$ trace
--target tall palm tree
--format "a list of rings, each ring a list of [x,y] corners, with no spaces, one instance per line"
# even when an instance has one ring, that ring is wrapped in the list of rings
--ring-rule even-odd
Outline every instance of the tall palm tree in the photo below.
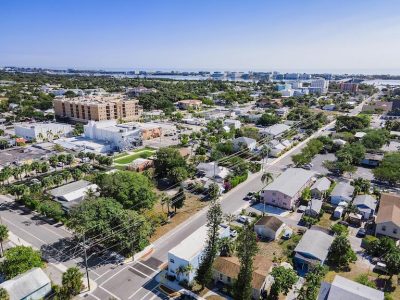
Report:
[[[261,178],[261,181],[266,185],[274,180],[273,175],[272,173],[268,172],[264,172]]]
[[[181,265],[176,269],[177,279],[180,280],[180,276],[183,274],[185,274],[185,267],[182,265]]]
[[[194,271],[194,269],[193,265],[191,265],[190,263],[184,267],[184,274],[187,276],[189,276],[190,273]]]

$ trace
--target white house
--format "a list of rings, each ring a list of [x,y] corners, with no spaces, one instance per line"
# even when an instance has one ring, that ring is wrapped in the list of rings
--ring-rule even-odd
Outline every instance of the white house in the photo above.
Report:
[[[199,163],[197,167],[196,168],[198,172],[203,174],[205,178],[214,179],[214,176],[217,182],[223,182],[223,181],[229,174],[229,170],[225,167],[220,166],[215,162],[211,162],[207,163]]]
[[[51,140],[59,138],[64,136],[68,136],[73,130],[72,126],[68,124],[54,123],[19,123],[14,126],[15,131],[15,135],[25,138],[27,140],[31,140],[35,139],[39,141],[46,140]]]
[[[258,236],[259,236],[273,240],[276,240],[284,229],[285,227],[285,223],[276,217],[274,216],[265,216],[261,218],[254,225],[254,229]]]
[[[247,148],[248,149],[252,151],[256,148],[257,143],[255,139],[250,138],[246,137],[238,137],[233,141],[234,147],[234,148],[236,151],[240,150],[242,145],[246,146]]]
[[[224,121],[224,125],[229,127],[233,127],[235,129],[239,129],[241,126],[241,122],[238,120],[231,119],[227,119],[225,120]]]
[[[269,138],[273,139],[281,136],[290,129],[290,126],[289,126],[285,124],[277,124],[261,129],[259,132],[261,137],[264,138],[268,137]]]
[[[195,276],[197,270],[201,262],[202,254],[206,245],[208,227],[205,225],[199,228],[168,252],[168,269],[167,271],[168,275],[173,276],[179,281],[185,280],[189,282],[192,282]],[[227,226],[220,226],[219,233],[220,237],[228,237],[230,234],[230,228]],[[191,271],[186,267],[191,266]]]

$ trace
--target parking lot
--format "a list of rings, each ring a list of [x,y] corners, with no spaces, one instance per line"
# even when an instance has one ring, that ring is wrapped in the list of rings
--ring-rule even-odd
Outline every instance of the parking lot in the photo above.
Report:
[[[49,154],[49,151],[47,151],[34,147],[14,147],[9,149],[1,150],[0,153],[0,166],[6,166],[13,163],[14,162],[19,162],[30,161],[35,159],[39,159],[47,154]]]

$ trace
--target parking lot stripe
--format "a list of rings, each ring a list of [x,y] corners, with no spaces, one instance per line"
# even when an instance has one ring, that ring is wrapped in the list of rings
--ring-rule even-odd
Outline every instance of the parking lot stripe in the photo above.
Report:
[[[98,287],[103,290],[107,293],[111,295],[113,297],[118,300],[121,300],[121,298],[120,298],[111,292],[101,286]]]

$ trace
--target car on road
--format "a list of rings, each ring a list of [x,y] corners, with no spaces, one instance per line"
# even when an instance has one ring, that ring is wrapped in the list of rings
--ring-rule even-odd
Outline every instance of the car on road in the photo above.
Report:
[[[364,228],[360,228],[357,233],[357,237],[358,237],[362,238],[366,236],[366,230]]]
[[[102,257],[104,260],[110,263],[118,264],[122,265],[124,263],[125,259],[126,258],[122,255],[116,252],[112,251],[106,251]]]

